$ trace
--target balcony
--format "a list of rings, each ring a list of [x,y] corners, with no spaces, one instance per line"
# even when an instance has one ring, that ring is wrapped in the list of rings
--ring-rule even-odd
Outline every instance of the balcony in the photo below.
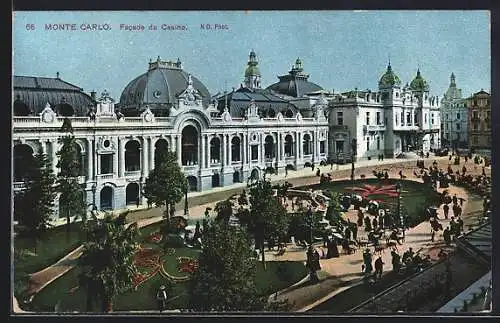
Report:
[[[191,165],[183,165],[182,168],[184,172],[195,171],[193,170],[198,170],[200,166],[197,164],[193,164]]]
[[[96,176],[102,180],[107,179],[113,179],[114,175],[113,173],[109,174],[99,174]]]
[[[141,170],[128,170],[130,171],[125,171],[125,177],[139,177],[141,174]]]
[[[386,130],[386,126],[383,124],[379,124],[377,125],[363,125],[363,130],[364,132],[368,132],[385,131]]]
[[[331,127],[330,125],[330,130],[333,131],[348,131],[348,126],[346,125],[332,125]]]
[[[24,182],[13,182],[13,186],[14,190],[22,190],[24,187]]]

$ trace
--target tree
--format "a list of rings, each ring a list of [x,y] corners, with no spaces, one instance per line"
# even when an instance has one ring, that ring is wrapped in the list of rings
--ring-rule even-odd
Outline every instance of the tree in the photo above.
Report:
[[[78,181],[78,177],[81,173],[82,169],[80,154],[69,118],[65,118],[60,132],[66,134],[59,139],[62,148],[56,153],[59,158],[57,165],[59,172],[57,176],[57,190],[60,194],[59,200],[60,208],[66,216],[67,234],[67,238],[69,238],[70,232],[70,220],[72,216],[76,219],[81,218],[83,223],[86,224],[86,207],[84,199],[85,194],[82,186]]]
[[[287,211],[273,194],[273,189],[270,182],[266,180],[260,180],[250,185],[250,215],[247,222],[245,224],[246,226],[254,236],[256,241],[260,247],[262,255],[262,261],[265,269],[265,263],[264,242],[267,240],[276,238],[280,239],[287,235],[288,227]]]
[[[233,204],[229,199],[218,202],[215,206],[215,212],[217,213],[217,217],[215,218],[219,221],[222,221],[226,223],[229,223],[230,218],[233,213]]]
[[[79,285],[87,291],[87,311],[93,311],[93,299],[100,299],[101,311],[110,313],[113,309],[113,301],[116,296],[129,290],[133,285],[133,278],[136,272],[134,264],[134,255],[138,245],[136,241],[139,231],[136,222],[126,227],[123,216],[113,219],[111,215],[107,214],[103,220],[94,219],[93,223],[86,228],[88,239],[83,246],[82,256],[78,260],[78,266],[80,270],[79,279]]]
[[[27,233],[34,238],[34,247],[36,252],[37,241],[40,236],[44,232],[51,226],[50,221],[54,206],[54,201],[57,195],[55,187],[55,180],[50,161],[41,149],[30,164],[26,175],[24,178],[24,190],[15,195],[15,213],[20,224],[27,229]]]
[[[326,214],[325,218],[329,221],[332,226],[337,226],[340,224],[343,214],[343,209],[341,204],[340,203],[340,196],[338,193],[334,192],[329,195],[330,199],[326,213]]]
[[[256,262],[252,257],[251,245],[248,233],[240,227],[231,226],[223,221],[209,221],[204,229],[203,234],[203,248],[199,258],[199,267],[191,282],[190,295],[190,308],[196,311],[254,311],[263,310],[266,305],[266,297],[258,296],[255,283]]]
[[[170,216],[169,211],[171,206],[180,201],[188,188],[186,178],[178,164],[175,152],[163,151],[160,150],[155,157],[155,166],[146,179],[143,193],[150,204],[154,203],[158,206],[166,205],[166,210],[164,213],[168,226],[170,222]]]

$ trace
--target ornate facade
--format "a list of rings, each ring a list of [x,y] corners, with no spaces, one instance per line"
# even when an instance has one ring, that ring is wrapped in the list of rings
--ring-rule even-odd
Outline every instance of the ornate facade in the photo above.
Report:
[[[414,150],[421,150],[425,152],[440,147],[440,131],[439,100],[438,96],[430,96],[428,83],[423,79],[419,69],[411,83],[401,87],[401,79],[395,74],[389,62],[386,72],[382,76],[379,82],[379,91],[373,92],[369,90],[362,91],[356,90],[335,95],[330,102],[329,122],[330,126],[329,136],[329,151],[330,159],[340,162],[355,160],[376,158],[381,155],[390,158],[397,157],[402,153]]]
[[[487,155],[491,153],[492,144],[491,141],[492,134],[491,105],[491,96],[488,92],[481,90],[470,97],[466,99],[468,111],[468,125],[469,147],[472,150],[477,151],[481,151]]]
[[[196,78],[183,70],[181,63],[160,60],[150,62],[148,71],[130,82],[125,88],[117,105],[106,91],[98,99],[93,92],[89,97],[79,88],[59,79],[48,79],[44,88],[33,89],[30,94],[45,104],[33,106],[29,95],[21,96],[25,80],[14,77],[14,94],[18,94],[13,121],[14,191],[21,189],[25,161],[41,148],[49,157],[56,172],[59,131],[65,117],[70,117],[81,156],[82,171],[79,180],[85,186],[87,202],[90,208],[94,203],[100,209],[122,209],[128,204],[145,203],[140,193],[145,179],[154,165],[155,154],[160,148],[177,152],[179,163],[187,177],[191,191],[199,191],[246,181],[249,177],[258,178],[266,171],[281,172],[287,167],[295,169],[326,161],[328,154],[328,122],[325,115],[329,104],[323,96],[308,97],[309,106],[298,107],[268,90],[260,90],[260,76],[255,55],[252,51],[242,87],[218,98],[211,98],[205,86]],[[62,91],[67,91],[72,100],[64,100],[65,114],[60,111],[62,95],[54,95]],[[60,217],[55,211],[54,218]],[[63,85],[68,88],[61,91]]]
[[[455,76],[452,72],[450,79],[450,84],[448,89],[441,100],[441,119],[442,147],[461,148],[467,148],[468,144],[468,112],[465,98],[463,98],[461,89],[457,89]]]

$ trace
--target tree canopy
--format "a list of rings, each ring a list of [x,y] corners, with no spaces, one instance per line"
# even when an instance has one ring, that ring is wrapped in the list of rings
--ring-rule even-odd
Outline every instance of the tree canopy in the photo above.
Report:
[[[190,308],[196,311],[258,311],[264,309],[267,302],[266,297],[259,297],[255,284],[256,262],[252,257],[251,241],[248,234],[243,228],[231,226],[223,221],[209,221],[203,231],[203,248],[199,258],[199,268],[192,279],[190,291]]]
[[[83,246],[82,256],[79,258],[78,263],[80,271],[79,278],[80,286],[86,289],[87,293],[87,310],[92,310],[92,301],[98,299],[101,301],[100,306],[102,311],[107,312],[112,311],[112,306],[114,297],[121,293],[128,291],[133,285],[133,278],[136,272],[134,264],[134,255],[138,245],[136,241],[139,232],[136,222],[127,227],[124,223],[124,218],[120,217],[113,219],[108,213],[103,220],[97,220],[87,228],[88,232],[88,240]]]
[[[144,190],[143,194],[151,205],[153,203],[158,206],[166,205],[167,209],[165,213],[168,220],[169,218],[169,206],[180,201],[188,188],[186,178],[178,164],[177,156],[174,152],[164,151],[160,150],[155,157],[155,167],[149,174],[145,181]]]
[[[54,204],[56,196],[55,183],[55,176],[52,170],[51,163],[45,154],[40,150],[35,156],[33,160],[30,164],[26,175],[24,179],[24,190],[17,193],[15,197],[15,206],[14,204],[15,215],[21,225],[27,229],[29,234],[36,238],[51,226],[50,222],[54,209]]]

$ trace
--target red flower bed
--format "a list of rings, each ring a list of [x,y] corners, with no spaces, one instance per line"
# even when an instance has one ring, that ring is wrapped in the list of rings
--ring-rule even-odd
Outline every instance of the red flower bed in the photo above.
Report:
[[[184,272],[192,274],[193,273],[197,270],[199,265],[198,260],[188,257],[179,257],[177,258],[179,262],[178,267],[180,272]]]
[[[152,277],[158,272],[161,267],[160,252],[154,249],[149,249],[139,248],[134,255],[134,264],[138,270],[134,277],[134,288],[137,288],[138,285]]]
[[[153,233],[148,237],[148,241],[152,243],[158,243],[162,241],[163,235],[161,233],[157,232],[154,233]]]
[[[384,185],[379,187],[374,185],[365,184],[363,187],[349,187],[344,189],[348,190],[353,191],[359,194],[364,198],[369,198],[370,196],[377,195],[384,195],[390,197],[397,197],[398,195],[397,191],[396,190],[396,185]]]

